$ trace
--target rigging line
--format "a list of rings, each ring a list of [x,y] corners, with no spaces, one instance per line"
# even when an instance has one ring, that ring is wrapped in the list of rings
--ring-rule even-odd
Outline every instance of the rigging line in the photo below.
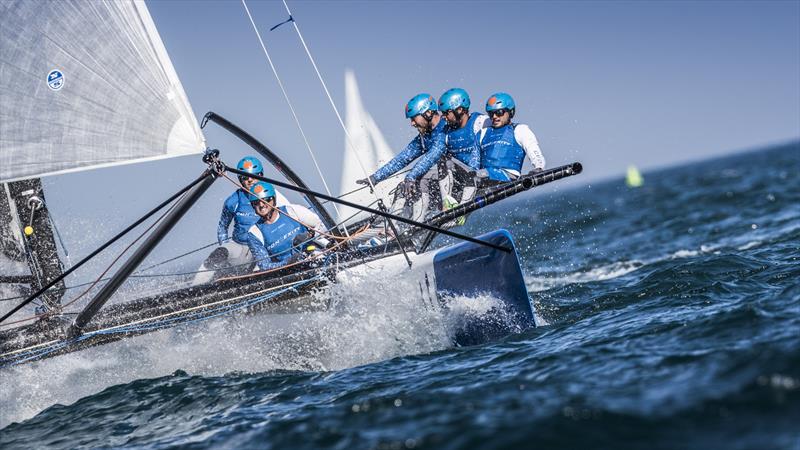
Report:
[[[141,269],[135,272],[131,277],[137,276],[142,277],[142,273],[154,268],[176,260],[205,249],[213,246],[217,246],[219,244],[217,242],[213,242],[204,246],[187,252],[182,254]]]
[[[343,198],[367,188],[371,187],[366,185],[361,187],[360,187],[348,192],[340,194],[337,198]],[[397,177],[410,171],[412,169],[405,169],[394,174],[388,177],[385,181],[389,180],[389,179]],[[321,202],[323,204],[332,203],[328,200]],[[370,206],[379,200],[376,200],[368,206]],[[351,218],[356,215],[349,217]]]
[[[29,303],[80,267],[136,227],[177,198],[185,193],[205,179],[208,173],[204,171],[202,175],[164,201],[125,229],[121,232],[91,253],[79,262],[67,270],[19,304],[0,318],[1,323]]]
[[[75,303],[83,297],[95,287],[99,283],[104,280],[103,276],[117,263],[122,256],[161,221],[168,213],[174,209],[178,202],[176,202],[172,205],[137,237],[120,252],[117,256],[98,277],[95,281],[86,284],[90,284],[90,286],[75,298],[60,306],[60,311],[68,307]],[[6,322],[3,326],[10,325],[33,320],[48,316],[61,314],[62,312],[48,311],[46,312],[11,322]]]
[[[216,241],[212,243],[160,262],[136,271],[130,278],[137,278],[162,277],[163,275],[144,274],[146,271],[192,254],[210,247],[218,245]],[[65,290],[71,290],[95,283],[97,281],[91,281],[66,287]],[[4,298],[0,298],[0,302],[26,298],[28,295],[19,295],[17,296]],[[202,272],[203,271],[197,271],[195,272],[191,272],[176,274],[172,275],[189,275]],[[104,278],[98,281],[107,281],[111,278]]]
[[[65,308],[73,304],[83,297],[101,281],[103,277],[122,257],[126,253],[141,239],[166,217],[176,206],[187,194],[185,194],[163,212],[164,213],[159,217],[117,255],[117,256],[89,287],[82,293],[61,307]]]
[[[320,167],[312,150],[306,135],[301,125],[298,117],[270,56],[264,42],[247,5],[245,0],[241,0],[248,17],[252,25],[264,53],[286,101],[300,132],[317,171],[322,181],[326,191],[330,195],[332,195],[327,183],[323,175]],[[337,215],[339,214],[338,208],[334,205]]]
[[[357,162],[372,189],[374,195],[378,198],[377,194],[374,190],[374,183],[369,178],[369,174],[359,156],[351,135],[347,129],[326,85],[306,43],[300,31],[296,20],[291,20],[291,21],[310,60],[321,83],[329,101],[345,134],[347,142],[356,159]],[[289,16],[293,18],[293,16],[285,0],[283,0],[283,3]]]
[[[58,239],[60,245],[65,254],[67,260],[68,266],[70,263],[70,256],[57,226],[51,214],[50,215],[48,211],[48,218],[55,233]]]
[[[299,223],[305,227],[309,230],[313,230],[317,233],[328,238],[335,240],[346,240],[349,236],[345,237],[337,236],[317,229],[293,217],[287,213],[284,213],[279,210],[277,206],[273,206],[266,202],[262,199],[260,199],[259,202],[266,205],[272,210],[279,214],[286,215],[295,221]],[[240,183],[234,180],[226,174],[222,172],[222,176],[228,180],[232,183],[238,188],[249,194],[254,194],[250,190]]]

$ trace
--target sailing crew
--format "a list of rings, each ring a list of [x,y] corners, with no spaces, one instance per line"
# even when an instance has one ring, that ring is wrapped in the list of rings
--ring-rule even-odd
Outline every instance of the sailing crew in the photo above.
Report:
[[[453,88],[444,92],[440,98],[438,105],[441,116],[447,121],[444,129],[445,139],[445,146],[425,153],[415,167],[425,174],[437,163],[443,164],[440,176],[440,189],[446,208],[454,206],[463,200],[470,199],[474,194],[475,190],[474,173],[480,169],[481,156],[479,139],[481,132],[491,126],[491,121],[487,115],[479,113],[469,113],[470,101],[469,94],[462,88]],[[446,182],[444,178],[452,176],[450,183]]]
[[[248,238],[249,230],[259,219],[249,200],[249,191],[255,184],[257,180],[253,178],[239,175],[239,181],[242,187],[238,189],[227,198],[224,202],[217,229],[217,238],[219,246],[211,253],[200,267],[192,282],[196,285],[212,281],[215,277],[233,275],[252,270],[253,257],[248,245]],[[259,159],[252,156],[248,156],[241,159],[237,164],[236,169],[259,176],[263,175],[263,167]],[[228,236],[228,229],[232,221],[234,222],[232,240]]]
[[[217,229],[217,238],[219,246],[213,250],[197,271],[193,281],[195,285],[208,282],[217,277],[237,274],[252,271],[253,257],[248,245],[248,235],[250,229],[260,218],[252,207],[249,198],[250,190],[258,181],[254,178],[240,175],[238,179],[242,187],[233,192],[224,202]],[[241,159],[237,164],[236,169],[259,176],[263,175],[263,167],[258,157],[248,156]],[[277,192],[278,205],[288,204],[285,198]],[[233,227],[232,239],[229,238],[228,232],[231,222],[235,223]]]
[[[471,102],[468,93],[462,88],[453,88],[444,92],[440,98],[439,107],[440,112],[447,122],[445,129],[445,153],[453,157],[471,169],[476,171],[480,169],[481,158],[479,140],[480,133],[491,126],[491,120],[487,115],[477,112],[470,113],[469,110]]]
[[[356,180],[356,183],[366,185],[374,185],[388,178],[405,167],[425,153],[441,155],[444,150],[445,141],[444,130],[446,122],[441,120],[434,97],[426,93],[420,93],[412,98],[405,106],[405,115],[419,134],[395,157],[367,178]],[[406,199],[414,199],[418,193],[419,180],[428,170],[431,166],[425,167],[418,162],[406,175],[401,187],[401,191]]]
[[[247,239],[247,245],[252,254],[257,266],[261,270],[272,270],[299,261],[304,258],[314,247],[309,247],[315,234],[324,229],[321,219],[309,209],[302,206],[289,204],[282,206],[277,206],[275,189],[270,183],[258,182],[251,188],[249,198],[252,207],[260,219],[251,226]]]
[[[530,160],[534,170],[542,170],[545,166],[545,160],[535,135],[527,125],[512,122],[515,112],[515,102],[508,93],[498,92],[489,97],[486,103],[486,111],[491,119],[491,127],[483,131],[480,139],[482,172],[487,176],[490,184],[514,180],[520,176],[526,154]]]

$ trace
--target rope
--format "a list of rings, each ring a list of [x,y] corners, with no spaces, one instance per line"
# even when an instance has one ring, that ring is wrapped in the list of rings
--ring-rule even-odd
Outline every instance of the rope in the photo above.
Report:
[[[63,309],[72,305],[83,297],[94,288],[97,284],[103,280],[103,276],[112,268],[127,251],[151,230],[173,209],[178,202],[174,202],[171,206],[164,211],[159,217],[128,245],[116,257],[106,268],[97,279],[89,283],[90,287],[85,290],[75,298],[68,302],[60,306],[59,310],[63,311]],[[25,318],[10,322],[3,323],[2,326],[8,326],[34,320],[49,316],[60,314],[62,312],[51,311],[47,311],[42,313]],[[186,194],[180,197],[183,198]]]
[[[301,134],[312,160],[317,171],[323,183],[325,189],[329,196],[332,194],[324,177],[305,133],[300,123],[299,119],[280,78],[269,54],[248,7],[245,0],[241,0],[248,17],[255,32],[259,42],[275,77],[286,101],[289,107],[295,122]],[[339,214],[338,208],[334,205],[337,215]]]
[[[180,273],[164,274],[146,274],[142,273],[154,268],[176,260],[182,258],[210,247],[218,245],[216,241],[188,252],[187,252],[136,271],[130,278],[151,278],[169,276],[190,275],[206,271],[200,271]],[[95,283],[95,281],[88,282],[66,287],[63,289],[66,291],[74,289]],[[13,297],[0,298],[0,302],[14,300],[28,297],[25,295],[21,295]],[[98,281],[107,281],[111,278],[104,278]]]
[[[369,178],[369,174],[359,156],[358,151],[354,144],[351,136],[345,125],[339,112],[332,98],[325,82],[298,27],[296,20],[291,20],[292,23],[311,63],[320,81],[330,103],[341,126],[344,131],[349,148],[352,150],[357,162],[361,169],[363,174],[367,179],[371,188],[377,198],[377,193],[374,192],[374,185]],[[293,18],[293,16],[285,0],[283,0],[283,3],[289,16]]]

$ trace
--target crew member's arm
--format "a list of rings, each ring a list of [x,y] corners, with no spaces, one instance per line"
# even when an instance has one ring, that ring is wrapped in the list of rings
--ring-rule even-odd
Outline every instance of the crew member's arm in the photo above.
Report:
[[[476,145],[470,157],[468,164],[472,169],[477,170],[481,169],[481,148],[480,144],[486,131],[491,127],[491,120],[488,115],[482,114],[473,122],[473,132],[476,136]]]
[[[322,221],[317,214],[308,208],[301,205],[293,204],[289,204],[285,206],[289,216],[307,228],[315,230],[317,232],[325,232],[326,229]]]
[[[375,183],[385,180],[402,169],[415,159],[421,155],[423,151],[421,140],[421,136],[417,136],[406,146],[407,147],[391,160],[379,169],[372,175],[373,181]]]
[[[224,241],[228,239],[228,228],[231,222],[234,218],[234,213],[233,209],[231,205],[231,196],[224,203],[218,225],[217,236],[220,246]]]
[[[286,264],[286,261],[273,262],[270,254],[261,241],[251,232],[247,234],[247,245],[259,269],[263,271],[276,269]]]
[[[545,169],[545,159],[539,146],[537,138],[527,125],[520,124],[516,126],[514,131],[517,142],[521,145],[531,162],[534,169]]]
[[[417,180],[425,174],[444,155],[446,149],[445,140],[446,134],[439,129],[433,129],[428,149],[424,156],[415,164],[411,171],[408,172],[406,176],[406,180]]]

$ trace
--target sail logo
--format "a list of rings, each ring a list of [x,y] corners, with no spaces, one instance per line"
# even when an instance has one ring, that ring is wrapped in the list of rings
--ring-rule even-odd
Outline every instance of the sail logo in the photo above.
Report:
[[[62,72],[58,70],[53,70],[48,73],[47,79],[47,84],[50,89],[55,91],[59,90],[63,87],[64,83],[64,76]]]

